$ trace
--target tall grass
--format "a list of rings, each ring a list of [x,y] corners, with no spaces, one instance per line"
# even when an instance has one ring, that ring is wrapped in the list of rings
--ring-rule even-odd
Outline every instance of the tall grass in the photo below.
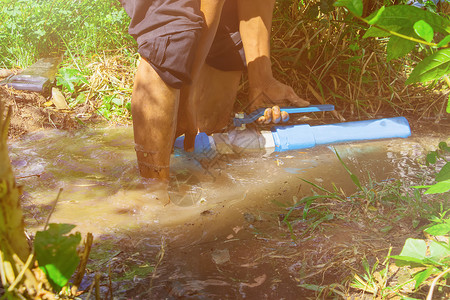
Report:
[[[40,1],[36,0],[0,0],[0,49],[0,67],[24,67],[30,65],[39,58],[44,56],[64,54],[66,58],[76,61],[88,59],[94,54],[125,47],[134,47],[134,40],[126,33],[129,19],[117,0],[79,0],[75,1],[59,0]]]

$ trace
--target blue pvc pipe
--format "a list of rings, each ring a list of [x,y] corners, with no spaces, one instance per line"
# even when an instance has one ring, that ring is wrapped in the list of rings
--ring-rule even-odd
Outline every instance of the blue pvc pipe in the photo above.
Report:
[[[316,145],[321,145],[335,143],[377,139],[392,138],[404,138],[409,137],[411,133],[408,121],[403,117],[396,117],[394,118],[388,118],[372,120],[349,122],[314,126],[306,125],[298,125],[272,128],[272,134],[274,138],[276,149],[275,151],[283,151],[307,148],[313,147]]]
[[[346,142],[391,138],[405,138],[410,136],[411,132],[409,124],[406,118],[402,117],[380,119],[340,123],[324,125],[312,126],[307,124],[287,126],[279,126],[273,127],[271,131],[275,146],[275,151],[279,152],[284,151],[309,148],[319,145]],[[212,138],[208,137],[205,133],[199,133],[196,138],[195,143],[195,152],[209,152],[215,147],[210,144],[214,143]],[[178,137],[175,142],[175,148],[183,148],[184,137]]]

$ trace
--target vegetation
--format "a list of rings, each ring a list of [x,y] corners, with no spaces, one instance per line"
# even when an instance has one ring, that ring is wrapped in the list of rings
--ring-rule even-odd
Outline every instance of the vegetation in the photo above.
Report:
[[[443,97],[447,94],[439,81],[422,86],[405,86],[406,76],[411,70],[411,66],[432,50],[421,46],[409,55],[400,57],[400,53],[388,52],[389,64],[383,48],[393,49],[385,38],[373,39],[364,39],[363,35],[366,28],[361,20],[350,19],[344,9],[334,9],[331,1],[302,1],[278,0],[275,11],[272,46],[274,69],[277,77],[293,86],[298,93],[314,102],[335,104],[340,113],[353,118],[368,118],[378,114],[387,115],[414,114],[420,117],[441,116],[445,109]],[[4,20],[0,25],[0,68],[27,67],[43,55],[64,55],[64,61],[58,77],[58,83],[68,99],[70,106],[87,105],[109,120],[124,122],[130,119],[129,106],[133,77],[137,59],[135,42],[127,32],[129,19],[117,0],[73,1],[53,0],[49,1],[1,0],[0,17]],[[383,2],[371,2],[372,6],[361,6],[365,15]],[[244,80],[242,93],[238,97],[241,103],[246,101]],[[444,31],[441,27],[433,30],[437,33]],[[410,41],[404,43],[410,49],[412,45]],[[419,29],[426,35],[426,29]],[[429,97],[422,97],[425,92]]]

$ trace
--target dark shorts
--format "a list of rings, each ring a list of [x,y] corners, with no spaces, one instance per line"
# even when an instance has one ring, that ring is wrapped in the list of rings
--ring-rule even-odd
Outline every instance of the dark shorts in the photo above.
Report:
[[[137,41],[139,54],[150,63],[163,80],[171,87],[180,88],[183,84],[191,82],[190,74],[203,23],[198,0],[120,0],[127,13],[131,18],[129,32]],[[226,71],[243,70],[245,66],[245,58],[242,44],[238,30],[239,26],[236,5],[236,0],[226,0],[216,36],[207,58],[206,62],[213,67]]]

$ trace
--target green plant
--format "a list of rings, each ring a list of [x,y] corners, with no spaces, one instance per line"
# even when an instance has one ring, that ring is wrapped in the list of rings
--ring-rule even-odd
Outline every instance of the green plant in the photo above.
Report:
[[[57,85],[60,85],[70,93],[74,93],[76,88],[81,87],[83,83],[84,84],[88,85],[88,79],[87,81],[86,76],[82,75],[79,70],[70,68],[61,68],[58,72],[57,77],[56,75]]]
[[[450,72],[450,50],[449,46],[450,40],[450,20],[430,11],[407,5],[384,6],[366,18],[362,18],[363,8],[363,4],[362,0],[337,0],[334,5],[340,7],[344,7],[349,11],[359,20],[370,26],[363,37],[389,38],[386,48],[387,56],[388,61],[402,57],[414,50],[418,44],[422,47],[418,49],[428,49],[429,54],[425,54],[425,58],[418,62],[406,80],[406,84],[419,83],[424,83],[439,80],[444,80],[450,88],[450,81],[447,76]],[[450,97],[447,106],[447,112],[450,113]]]
[[[446,162],[438,172],[436,173],[435,178],[436,183],[432,185],[413,186],[415,188],[427,188],[427,190],[423,193],[428,194],[441,194],[450,191],[450,162],[446,161],[445,154],[450,152],[450,148],[445,142],[441,142],[438,146],[438,150],[432,151],[426,155],[426,159],[427,165],[434,164],[440,159]]]
[[[100,53],[104,50],[121,48],[125,46],[133,47],[135,43],[127,33],[129,19],[117,0],[100,1],[96,0],[92,1],[86,0],[75,1],[53,0],[49,1],[25,0],[1,0],[0,11],[0,45],[0,61],[7,67],[13,67],[17,65],[24,67],[31,64],[39,57],[58,54],[64,54],[75,62],[84,57],[88,57],[95,53]]]
[[[34,240],[35,256],[40,268],[44,273],[55,291],[58,292],[66,285],[78,266],[80,259],[77,252],[77,247],[81,240],[81,236],[78,232],[74,234],[66,235],[76,226],[68,224],[49,224],[49,228],[44,231],[38,231]]]

